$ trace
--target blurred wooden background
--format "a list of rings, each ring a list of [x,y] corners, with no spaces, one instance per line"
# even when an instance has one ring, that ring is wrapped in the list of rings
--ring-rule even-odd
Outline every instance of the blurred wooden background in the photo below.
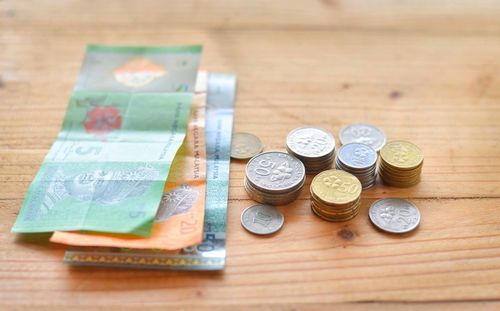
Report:
[[[411,309],[495,309],[500,289],[500,1],[350,1],[334,0],[312,1],[192,1],[106,1],[0,0],[0,231],[0,307],[7,310],[37,307],[48,309],[83,308],[108,310],[142,306],[156,307],[179,306],[201,309],[224,308],[230,310],[244,305],[262,309],[302,310],[310,307],[330,309],[329,303],[348,303],[336,309],[392,308],[408,310],[407,302],[420,302]],[[228,224],[227,267],[223,273],[202,273],[66,267],[61,261],[65,247],[17,240],[10,230],[28,186],[56,136],[88,43],[154,45],[204,44],[203,68],[211,71],[236,73],[239,80],[234,129],[259,134],[268,150],[282,149],[287,131],[304,124],[323,126],[337,135],[340,127],[353,122],[370,122],[382,128],[390,139],[406,139],[417,143],[425,152],[423,180],[417,187],[402,190],[379,185],[363,193],[363,210],[353,221],[339,224],[325,223],[310,213],[307,188],[296,203],[281,208],[287,221],[281,233],[268,239],[252,236],[239,227],[240,212],[251,203],[242,187],[244,162],[232,163]],[[422,210],[422,224],[417,231],[404,237],[387,235],[373,229],[367,217],[367,209],[374,199],[392,196],[408,198]]]

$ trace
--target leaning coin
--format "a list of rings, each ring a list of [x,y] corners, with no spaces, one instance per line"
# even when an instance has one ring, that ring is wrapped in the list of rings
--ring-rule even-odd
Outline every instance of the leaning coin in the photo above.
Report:
[[[394,198],[386,198],[374,202],[369,209],[369,217],[372,223],[381,230],[392,233],[406,233],[415,229],[420,224],[420,213],[417,207],[413,204],[405,200]]]
[[[372,125],[368,124],[351,124],[341,129],[339,136],[342,145],[350,143],[362,143],[371,146],[374,150],[378,152],[384,146],[386,141],[386,137],[383,131],[376,127]]]
[[[257,204],[247,208],[242,212],[241,219],[241,223],[244,228],[248,231],[255,234],[260,235],[268,235],[276,232],[280,230],[284,223],[284,217],[278,209],[269,205]]]
[[[260,139],[256,136],[254,134],[241,132],[237,132],[232,135],[231,152],[231,157],[235,159],[249,159],[263,151],[263,145]]]

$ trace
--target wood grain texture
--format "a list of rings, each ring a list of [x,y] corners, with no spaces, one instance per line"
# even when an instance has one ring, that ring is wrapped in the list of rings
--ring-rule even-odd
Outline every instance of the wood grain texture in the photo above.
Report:
[[[161,309],[163,305],[204,309],[252,306],[257,309],[329,309],[329,303],[349,303],[336,306],[339,310],[377,308],[404,310],[439,309],[443,310],[499,308],[492,300],[500,300],[500,18],[500,2],[496,1],[242,1],[11,1],[0,1],[0,232],[0,307],[5,309],[38,307],[105,309],[146,306]],[[267,150],[282,150],[287,131],[307,123],[325,127],[337,135],[341,126],[358,121],[373,123],[384,129],[389,138],[412,140],[424,150],[425,160],[422,183],[408,190],[379,185],[363,193],[362,211],[353,221],[339,224],[327,223],[313,216],[309,208],[308,181],[298,201],[281,209],[287,221],[281,233],[263,239],[246,233],[239,225],[240,212],[251,203],[242,186],[245,162],[232,162],[228,216],[227,267],[222,273],[201,273],[68,267],[61,263],[64,247],[46,243],[46,236],[21,238],[9,232],[30,183],[57,134],[87,43],[162,45],[200,43],[204,44],[203,67],[211,71],[236,73],[239,81],[234,130],[251,132],[261,137]],[[416,232],[401,237],[384,234],[374,229],[367,218],[367,208],[375,199],[394,196],[411,199],[422,211],[422,224]]]

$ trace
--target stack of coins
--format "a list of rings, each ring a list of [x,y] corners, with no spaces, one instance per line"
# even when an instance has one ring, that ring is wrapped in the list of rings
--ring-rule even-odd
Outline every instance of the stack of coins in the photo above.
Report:
[[[350,143],[342,146],[338,152],[336,162],[336,168],[350,173],[357,177],[361,183],[363,189],[367,189],[376,184],[376,173],[377,153],[373,148],[368,145],[360,143]]]
[[[282,205],[287,204],[295,200],[298,196],[305,183],[305,168],[302,162],[296,158],[284,152],[267,152],[257,155],[248,161],[246,168],[246,175],[244,181],[245,190],[252,199],[258,202],[273,205]]]
[[[379,175],[386,184],[397,187],[410,187],[420,182],[421,171],[423,166],[423,154],[419,147],[407,141],[398,140],[389,142],[381,149],[380,154]]]
[[[332,167],[335,155],[335,139],[331,134],[323,129],[314,127],[301,127],[293,130],[289,133],[286,139],[286,148],[289,153],[303,162],[305,166],[307,174],[315,174]]]
[[[360,197],[362,186],[358,179],[353,175],[347,172],[339,170],[332,169],[319,173],[313,180],[310,187],[311,197],[311,209],[315,214],[324,220],[338,222],[350,220],[358,214],[360,205]]]

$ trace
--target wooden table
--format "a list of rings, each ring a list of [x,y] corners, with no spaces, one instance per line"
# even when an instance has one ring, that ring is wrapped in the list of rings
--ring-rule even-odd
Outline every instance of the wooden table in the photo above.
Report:
[[[492,301],[500,297],[500,1],[353,1],[329,0],[311,2],[291,0],[269,1],[134,1],[28,1],[0,0],[0,306],[4,309],[39,307],[121,309],[126,306],[162,307],[168,305],[211,309],[216,305],[232,311],[235,306],[252,305],[257,308],[302,309],[308,307],[328,308],[327,303],[365,303],[343,305],[336,309],[375,307],[407,309],[407,302],[435,302],[415,305],[414,309],[433,307],[452,310],[464,308],[481,309],[498,307]],[[228,214],[227,267],[222,273],[151,271],[96,268],[70,268],[61,262],[65,247],[17,238],[10,230],[28,187],[58,131],[87,43],[157,45],[204,44],[203,69],[237,74],[239,81],[234,130],[253,132],[262,138],[266,150],[283,149],[286,133],[297,126],[312,124],[327,128],[337,136],[340,127],[353,122],[369,122],[381,127],[390,139],[407,139],[420,145],[426,155],[422,183],[406,190],[379,185],[363,193],[362,211],[353,221],[337,224],[322,221],[310,212],[307,184],[298,201],[281,209],[287,221],[282,231],[272,238],[259,238],[244,231],[239,224],[240,212],[251,203],[242,187],[245,163],[232,163]],[[408,198],[420,208],[423,220],[417,232],[400,237],[375,231],[366,214],[373,200],[386,197]]]

